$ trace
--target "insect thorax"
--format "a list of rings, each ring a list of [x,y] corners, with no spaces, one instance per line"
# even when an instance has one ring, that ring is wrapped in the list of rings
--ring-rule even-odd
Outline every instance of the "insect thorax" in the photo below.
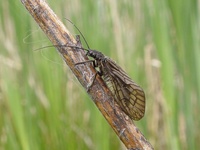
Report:
[[[94,50],[89,50],[87,53],[87,55],[93,58],[98,61],[104,61],[105,57],[101,52]]]

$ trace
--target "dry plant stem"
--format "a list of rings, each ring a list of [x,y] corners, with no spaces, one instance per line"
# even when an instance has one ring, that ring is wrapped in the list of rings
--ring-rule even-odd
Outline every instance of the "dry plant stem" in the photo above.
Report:
[[[147,150],[152,150],[153,148],[149,142],[145,138],[139,130],[134,124],[132,120],[126,115],[124,113],[117,105],[114,101],[113,97],[111,93],[101,78],[97,75],[96,79],[92,85],[88,92],[94,102],[113,129],[128,149]],[[46,3],[44,0],[20,0],[41,28],[53,44],[54,45],[67,45],[65,44],[81,46],[81,43],[76,41],[71,35],[69,31],[65,27],[63,24]],[[83,51],[81,50],[77,50],[69,48],[63,46],[61,47],[57,47],[58,51],[61,55],[66,63],[80,82],[85,89],[87,89],[87,85],[91,82],[96,72],[92,65],[88,63],[75,66],[74,63],[82,62],[88,60]]]

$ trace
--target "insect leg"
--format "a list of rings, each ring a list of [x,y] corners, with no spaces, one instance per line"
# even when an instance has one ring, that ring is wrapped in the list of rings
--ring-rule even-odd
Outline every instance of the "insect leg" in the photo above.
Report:
[[[99,71],[97,71],[93,77],[92,81],[90,81],[92,82],[88,84],[87,89],[87,93],[89,91],[95,80],[98,73],[101,77],[103,74],[101,70]],[[95,60],[91,60],[92,63],[93,61],[93,66],[94,68],[98,67],[98,65],[96,61]]]
[[[96,78],[97,74],[101,76],[104,75],[99,71],[98,70],[92,78],[92,80],[87,86],[87,93],[89,91],[94,82]]]
[[[96,79],[96,75],[99,73],[97,71],[94,76],[93,76],[91,80],[92,80],[87,86],[87,92],[88,92],[93,84],[95,79]],[[86,61],[75,63],[75,67],[76,66],[81,64],[92,63],[95,68],[95,60],[88,60]]]
[[[92,62],[93,64],[94,60],[88,60],[86,61],[75,63],[75,66],[82,64],[88,63]]]

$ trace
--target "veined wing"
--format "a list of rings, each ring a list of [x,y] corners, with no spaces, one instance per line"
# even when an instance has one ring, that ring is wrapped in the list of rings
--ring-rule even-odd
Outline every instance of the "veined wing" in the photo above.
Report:
[[[108,58],[107,57],[106,63],[104,66],[106,71],[104,72],[107,72],[105,76],[105,80],[112,93],[115,97],[116,102],[119,104],[122,109],[131,119],[135,120],[139,120],[144,116],[145,110],[145,96],[144,92],[136,83],[132,81],[128,75],[122,70],[120,66],[118,66],[115,62]]]

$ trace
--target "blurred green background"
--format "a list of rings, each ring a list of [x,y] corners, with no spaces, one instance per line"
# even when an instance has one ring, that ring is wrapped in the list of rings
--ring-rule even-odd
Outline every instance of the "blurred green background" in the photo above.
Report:
[[[73,35],[78,33],[71,24],[64,19],[65,17],[73,21],[79,28],[85,36],[91,48],[97,49],[114,60],[127,71],[131,78],[143,88],[146,94],[146,113],[143,119],[135,123],[155,149],[170,150],[195,150],[200,149],[200,119],[199,115],[200,99],[200,1],[196,0],[139,0],[100,0],[96,1],[90,0],[53,0],[47,0],[50,6],[64,23]],[[121,150],[125,148],[84,90],[70,71],[54,48],[50,48],[37,51],[32,50],[51,44],[47,38],[24,7],[19,0],[12,0],[6,1],[0,0],[0,115],[0,150],[96,150]]]

